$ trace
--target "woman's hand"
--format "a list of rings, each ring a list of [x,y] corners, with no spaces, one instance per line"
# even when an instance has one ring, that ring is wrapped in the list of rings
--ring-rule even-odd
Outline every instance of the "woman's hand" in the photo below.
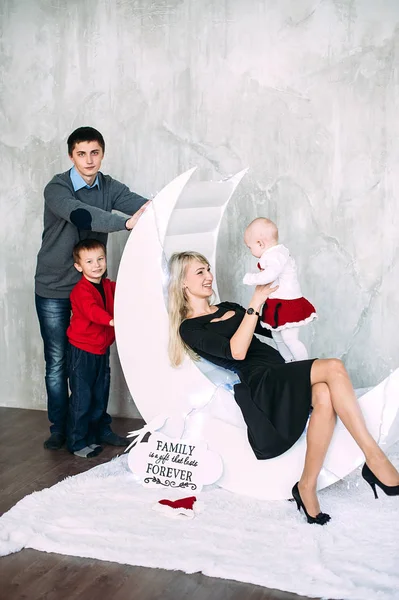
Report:
[[[268,283],[270,284],[256,286],[250,305],[258,311],[260,308],[271,294],[278,289],[278,285],[273,287],[272,283]]]
[[[145,211],[149,204],[150,204],[151,200],[149,200],[127,220],[125,226],[127,230],[131,231],[135,226],[142,215]]]

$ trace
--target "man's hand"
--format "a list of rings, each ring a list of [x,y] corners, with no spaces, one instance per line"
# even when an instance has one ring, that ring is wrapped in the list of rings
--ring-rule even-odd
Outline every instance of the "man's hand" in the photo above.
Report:
[[[148,200],[135,214],[126,221],[125,226],[127,230],[131,231],[135,226],[142,215],[145,211],[149,204],[150,204],[151,200]]]

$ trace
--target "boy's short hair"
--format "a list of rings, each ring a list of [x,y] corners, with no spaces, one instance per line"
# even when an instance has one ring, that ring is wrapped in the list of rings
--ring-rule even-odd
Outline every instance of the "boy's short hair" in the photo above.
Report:
[[[101,248],[106,256],[106,247],[104,243],[98,240],[93,238],[83,240],[79,241],[73,248],[73,258],[75,263],[79,263],[80,255],[81,250],[93,250],[97,248]]]
[[[104,153],[105,151],[105,142],[103,137],[101,133],[97,130],[91,127],[85,126],[86,127],[81,127],[73,131],[68,138],[67,142],[68,148],[68,153],[71,157],[73,151],[76,144],[82,142],[88,142],[97,141],[101,147]]]

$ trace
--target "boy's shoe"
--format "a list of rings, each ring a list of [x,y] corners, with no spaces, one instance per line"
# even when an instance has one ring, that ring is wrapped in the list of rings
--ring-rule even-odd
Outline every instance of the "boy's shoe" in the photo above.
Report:
[[[100,454],[103,450],[103,447],[100,445],[93,443],[94,444],[89,444],[89,446],[96,454],[96,455]]]
[[[101,443],[116,446],[121,446],[125,447],[128,446],[131,441],[128,438],[120,436],[111,431],[108,432],[103,434],[98,438],[98,442]]]
[[[64,444],[66,439],[64,435],[56,432],[51,434],[49,438],[44,442],[44,448],[52,450],[57,450],[63,447]]]
[[[79,450],[73,452],[74,455],[83,458],[93,458],[95,457],[99,454],[89,446],[87,446]]]

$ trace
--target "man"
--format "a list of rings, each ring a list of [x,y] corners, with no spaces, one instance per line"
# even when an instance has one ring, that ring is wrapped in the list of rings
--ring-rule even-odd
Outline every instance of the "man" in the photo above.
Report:
[[[82,127],[75,130],[68,138],[68,154],[74,166],[68,171],[54,176],[44,190],[44,228],[41,247],[38,254],[35,278],[35,301],[44,347],[46,370],[45,380],[48,399],[48,414],[51,436],[43,443],[46,449],[59,449],[65,444],[68,403],[68,392],[66,360],[67,342],[66,332],[70,321],[70,292],[81,276],[74,267],[72,252],[74,247],[79,241],[94,237],[106,245],[108,233],[133,228],[149,202],[123,184],[100,172],[101,163],[104,156],[105,144],[102,134],[91,127]],[[113,433],[110,426],[111,417],[105,412],[100,427],[100,442],[120,446],[127,446],[128,440]],[[113,209],[132,216],[128,218],[112,213]]]

